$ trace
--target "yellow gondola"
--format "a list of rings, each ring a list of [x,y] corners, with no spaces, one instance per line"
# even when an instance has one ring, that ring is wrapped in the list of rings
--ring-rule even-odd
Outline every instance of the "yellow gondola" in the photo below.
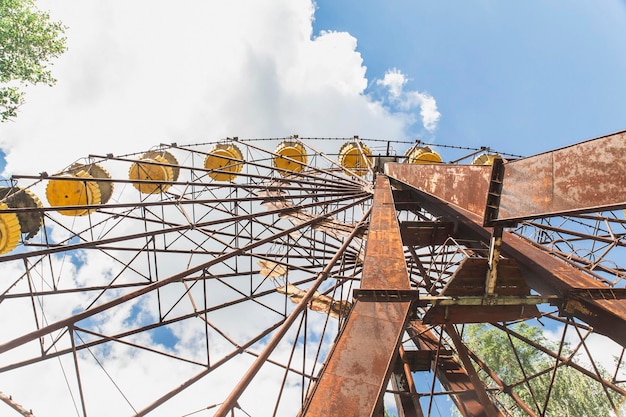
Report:
[[[96,163],[90,164],[75,164],[71,166],[69,172],[74,173],[81,171],[85,172],[97,179],[111,179],[109,172],[100,165]],[[112,196],[114,188],[113,182],[109,181],[96,181],[100,191],[101,204],[106,204]]]
[[[20,225],[16,213],[4,213],[3,211],[9,208],[7,204],[3,203],[0,203],[0,254],[8,253],[14,249],[19,242],[21,232],[20,231]]]
[[[172,181],[177,181],[179,176],[180,170],[179,165],[178,167],[178,162],[175,156],[169,152],[164,150],[154,150],[144,153],[143,158],[153,159],[157,156],[164,158],[170,166],[172,170],[173,178],[172,176]]]
[[[368,164],[373,165],[373,160],[370,149],[365,144],[354,142],[347,142],[340,148],[339,155],[339,162],[341,166],[354,173],[360,176],[365,176],[368,172]]]
[[[414,146],[408,150],[405,154],[406,159],[405,162],[411,164],[427,164],[442,163],[442,159],[440,155],[427,146],[419,147]]]
[[[494,160],[501,157],[499,154],[495,153],[492,154],[484,153],[475,158],[472,163],[472,165],[493,165]]]
[[[209,175],[211,178],[217,181],[232,181],[236,178],[237,174],[241,172],[243,167],[243,156],[238,147],[233,144],[217,144],[210,152],[205,159],[204,166],[206,169],[210,170]]]
[[[273,159],[274,168],[275,167],[280,169],[279,173],[283,176],[287,176],[294,172],[299,172],[303,171],[308,161],[306,150],[301,143],[292,141],[285,141],[280,144],[275,151],[276,155]]]
[[[9,208],[35,208],[42,207],[42,203],[38,197],[28,189],[22,189],[18,187],[4,187],[0,189],[0,199],[4,201]],[[26,234],[25,239],[29,239],[35,236],[39,231],[42,225],[42,212],[29,211],[17,214],[20,230],[22,234]]]
[[[92,176],[82,170],[72,174],[61,174],[50,179],[46,188],[46,196],[49,203],[52,207],[65,206],[79,206],[101,204],[101,199],[100,190],[96,182],[92,180]],[[69,216],[81,216],[89,214],[95,211],[95,209],[80,208],[76,209],[59,210],[59,213]],[[82,178],[86,181],[73,180],[69,178]]]
[[[172,186],[169,182],[174,180],[173,168],[169,166],[169,161],[164,157],[160,155],[151,155],[149,157],[144,154],[139,161],[132,164],[129,170],[129,179],[133,180],[148,181],[154,181],[156,182],[146,183],[133,182],[133,186],[143,194],[152,194],[163,193]]]

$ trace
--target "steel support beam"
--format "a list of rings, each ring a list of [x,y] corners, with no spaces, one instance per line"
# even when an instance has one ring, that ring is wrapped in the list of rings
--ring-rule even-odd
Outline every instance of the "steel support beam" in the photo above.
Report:
[[[608,287],[584,272],[570,265],[508,232],[503,232],[501,251],[505,257],[516,259],[524,271],[528,285],[543,296],[559,295],[564,299],[571,290],[608,288]],[[395,169],[398,164],[387,165],[392,182],[407,189],[413,189],[420,204],[426,206],[435,213],[455,221],[460,233],[488,242],[491,238],[491,229],[483,227],[483,216],[457,206],[452,201],[437,197],[420,188],[424,185],[422,168],[428,165],[403,166],[400,170]],[[567,302],[561,313],[574,316],[594,327],[596,331],[609,337],[622,346],[626,346],[626,301],[618,299],[584,299],[576,298]],[[465,187],[472,190],[472,185],[466,183]],[[439,177],[443,181],[450,177]]]
[[[384,298],[376,300],[357,299],[345,327],[329,357],[321,376],[305,408],[304,416],[326,416],[357,417],[382,415],[382,398],[390,376],[410,307],[410,301],[390,301]],[[409,290],[410,286],[391,189],[388,179],[382,175],[377,177],[361,284],[361,288],[368,290]]]
[[[492,166],[429,164],[418,165],[395,163],[387,163],[384,170],[388,176],[408,184],[421,191],[437,198],[443,203],[454,205],[482,217],[484,217],[491,176]],[[420,206],[420,202],[414,201],[412,204]]]
[[[296,231],[305,226],[317,224],[324,220],[324,217],[319,217],[281,231],[272,236],[256,241],[232,252],[225,253],[210,260],[158,281],[156,281],[139,289],[70,316],[4,343],[0,345],[0,353],[4,353],[17,347],[36,340],[55,331],[62,329],[131,300],[170,284],[178,282],[193,274],[213,266],[219,263],[267,243],[272,240]],[[329,216],[346,209],[346,207],[355,206],[365,201],[367,198],[353,202],[348,205],[328,213]],[[81,243],[73,245],[67,245],[66,248],[72,246],[73,248],[80,247]],[[360,232],[359,226],[354,231],[354,236]],[[3,260],[9,258],[3,256]]]
[[[410,177],[413,186],[448,203],[473,213],[490,222],[510,223],[524,219],[616,209],[626,207],[626,167],[622,159],[626,152],[626,132],[620,132],[564,148],[494,166],[445,165],[446,164],[418,165],[391,163],[386,165],[385,172],[392,177],[399,179]],[[493,181],[503,181],[494,192]],[[504,172],[492,176],[492,170],[500,170]],[[493,192],[500,195],[493,199]]]
[[[457,331],[455,325],[446,325],[444,329],[451,339],[456,349],[456,352],[470,380],[476,389],[475,390],[477,396],[481,404],[484,408],[484,414],[489,417],[503,417],[503,414],[495,407],[487,393],[482,382],[475,369],[468,354],[468,350]]]
[[[437,336],[425,325],[419,321],[412,321],[407,329],[411,337],[420,350],[433,352],[437,353],[432,364],[432,369],[439,381],[446,390],[452,393],[451,397],[463,417],[486,417],[495,416],[502,417],[501,412],[496,408],[487,394],[483,383],[474,375],[470,376],[469,372],[475,373],[473,366],[467,369],[449,352],[442,349]]]
[[[623,158],[626,153],[626,132],[620,132],[531,157],[504,164],[505,168],[498,220],[506,220],[595,211],[609,210],[626,206],[626,166],[623,162]]]
[[[399,356],[396,363],[394,373],[391,379],[393,389],[399,392],[395,396],[398,414],[398,417],[424,417],[419,401],[419,398],[415,386],[408,357],[401,344],[399,347]]]

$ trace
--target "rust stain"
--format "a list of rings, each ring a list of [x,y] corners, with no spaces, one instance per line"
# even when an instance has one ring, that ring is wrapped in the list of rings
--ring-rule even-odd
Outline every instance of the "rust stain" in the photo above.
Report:
[[[460,165],[437,164],[433,165],[414,165],[395,163],[387,163],[384,168],[387,175],[412,186],[433,196],[437,197],[448,203],[472,212],[482,217],[484,214],[492,167],[488,166]]]
[[[498,219],[515,219],[537,217],[552,214],[571,213],[622,207],[626,207],[626,167],[623,163],[623,157],[626,153],[626,131],[595,139],[539,155],[511,162],[505,164],[505,175]]]
[[[626,208],[626,166],[623,162],[623,157],[626,153],[626,132],[621,132],[534,156],[505,163],[503,183],[497,220],[513,220],[554,215]],[[392,177],[455,206],[484,217],[491,170],[490,166],[476,166],[437,164],[433,165],[415,165],[395,163],[387,163],[384,171]]]
[[[576,300],[571,300],[567,302],[564,310],[569,314],[581,314],[585,316],[598,316],[587,308],[580,302]]]
[[[410,302],[356,301],[345,328],[329,357],[325,369],[315,387],[304,413],[305,416],[329,416],[353,417],[372,416],[378,408],[388,380],[409,309]],[[378,176],[376,183],[370,226],[362,277],[361,287],[371,289],[410,289],[409,281],[402,249],[402,243],[390,186],[387,177]]]

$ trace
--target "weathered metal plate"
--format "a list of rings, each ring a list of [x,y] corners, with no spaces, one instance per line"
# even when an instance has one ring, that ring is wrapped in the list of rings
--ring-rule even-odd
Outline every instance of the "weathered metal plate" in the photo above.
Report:
[[[404,318],[408,311],[408,303],[395,303],[361,302],[357,301],[342,335],[335,346],[328,364],[315,388],[313,396],[305,414],[307,416],[344,416],[357,417],[373,415],[389,376],[389,369],[395,355],[404,323]]]
[[[400,229],[403,245],[408,246],[422,247],[426,246],[441,245],[451,236],[453,235],[454,228],[454,224],[450,222],[411,221],[404,221],[400,223]]]
[[[372,416],[380,410],[380,402],[388,381],[409,310],[410,302],[362,301],[357,300],[347,321],[346,326],[329,357],[325,368],[304,411],[304,416],[332,416],[353,417]],[[382,175],[377,178],[362,277],[361,289],[408,290],[410,286],[394,204],[388,179]]]
[[[429,371],[431,368],[431,364],[435,359],[436,355],[436,351],[428,350],[406,350],[405,352],[406,358],[412,372]],[[444,354],[450,355],[453,353],[451,352],[447,352]]]
[[[492,170],[491,166],[455,165],[438,164],[424,165],[389,163],[385,165],[385,172],[390,176],[396,179],[409,184],[418,189],[440,199],[447,204],[451,204],[470,211],[483,217],[486,205],[487,194]]]
[[[467,372],[462,365],[457,361],[453,355],[448,352],[440,350],[437,358],[436,353],[440,346],[436,335],[421,322],[417,321],[411,321],[410,328],[413,339],[421,350],[434,353],[438,361],[435,367],[435,361],[432,362],[432,367],[443,387],[448,391],[456,393],[451,396],[457,406],[461,414],[468,417],[487,417],[493,409],[493,405],[482,402],[477,390],[481,388],[475,386]],[[502,416],[499,412],[498,416]]]
[[[561,294],[566,295],[573,289],[586,289],[607,288],[605,285],[577,269],[510,234],[505,232],[503,236],[502,253],[517,259],[522,268],[530,271],[528,283],[531,287],[543,295],[555,290]],[[626,346],[626,300],[615,299],[617,300],[578,300],[570,305],[565,313],[573,315],[590,325],[598,332],[610,337],[622,346]]]
[[[531,218],[626,208],[626,164],[622,163],[626,151],[626,132],[620,132],[564,148],[522,159],[504,163],[504,175],[496,221],[508,222]],[[385,166],[385,172],[392,177],[440,199],[447,204],[451,204],[478,215],[484,218],[492,166],[448,165],[444,164],[420,165],[390,163]]]
[[[477,323],[504,322],[535,317],[539,317],[540,313],[535,305],[503,305],[493,306],[483,305],[479,306],[457,305],[448,306],[446,305],[437,305],[430,308],[423,318],[424,323],[431,324],[458,324]]]
[[[442,291],[441,295],[452,296],[472,296],[485,294],[485,280],[489,266],[487,258],[465,258],[456,270]],[[512,259],[500,259],[497,268],[497,276],[496,286],[494,291],[495,295],[506,296],[521,296],[530,295],[530,289],[527,285],[516,261]]]
[[[545,296],[554,295],[566,295],[570,289],[585,288],[605,288],[607,287],[583,272],[506,232],[503,234],[502,253],[506,257],[516,259],[528,277],[527,282],[532,289]],[[423,187],[428,181],[425,177],[426,173],[432,166],[389,164],[385,167],[391,178],[400,182],[408,189],[415,189],[417,204],[428,205],[433,212],[453,218],[457,221],[460,233],[468,233],[487,242],[491,239],[491,230],[482,226],[484,218],[484,210],[477,212],[455,205],[439,196],[432,194],[432,190],[450,188],[445,185]],[[611,338],[621,345],[626,345],[626,302],[622,300],[582,300],[569,305],[566,313],[571,314],[589,324],[598,332]],[[468,189],[472,189],[479,193],[487,189],[488,174],[481,180],[477,178],[477,188],[469,183],[463,185]],[[459,182],[444,175],[437,177],[442,181],[452,181],[457,188]],[[624,138],[625,133],[623,132],[609,137]],[[422,167],[429,167],[425,171]],[[439,166],[443,169],[447,166]],[[620,196],[624,195],[623,190]]]
[[[620,132],[615,134],[595,139],[539,155],[506,163],[499,211],[498,220],[518,219],[577,212],[606,210],[626,207],[626,165],[623,160],[626,153],[626,132]]]
[[[540,315],[536,306],[527,304],[513,305],[440,305],[436,303],[427,312],[423,319],[424,323],[434,324],[453,323],[479,323],[501,321],[511,321],[526,318],[536,317]],[[485,280],[488,268],[488,258],[466,258],[457,269],[440,294],[447,296],[458,297],[461,303],[464,296],[480,296],[485,294]],[[498,263],[498,275],[494,295],[509,297],[522,297],[530,295],[530,289],[526,283],[517,262],[512,259],[501,259]]]

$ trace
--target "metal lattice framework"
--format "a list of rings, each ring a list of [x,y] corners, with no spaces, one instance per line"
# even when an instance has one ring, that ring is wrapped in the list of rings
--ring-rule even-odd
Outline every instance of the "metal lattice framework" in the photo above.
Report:
[[[191,145],[165,144],[137,154],[92,156],[76,161],[53,175],[15,175],[0,191],[0,269],[0,411],[28,416],[160,415],[165,416],[295,415],[310,416],[382,416],[385,407],[402,416],[449,415],[451,406],[462,416],[555,416],[565,400],[575,410],[580,397],[561,391],[573,374],[600,395],[593,400],[617,414],[625,396],[626,296],[624,258],[626,170],[620,165],[626,134],[616,134],[521,160],[491,150],[347,138],[230,139]],[[496,356],[480,352],[480,338],[496,337],[501,348]],[[409,148],[403,157],[395,154],[391,144]],[[610,347],[616,359],[603,357]],[[542,325],[552,337],[536,330]]]

